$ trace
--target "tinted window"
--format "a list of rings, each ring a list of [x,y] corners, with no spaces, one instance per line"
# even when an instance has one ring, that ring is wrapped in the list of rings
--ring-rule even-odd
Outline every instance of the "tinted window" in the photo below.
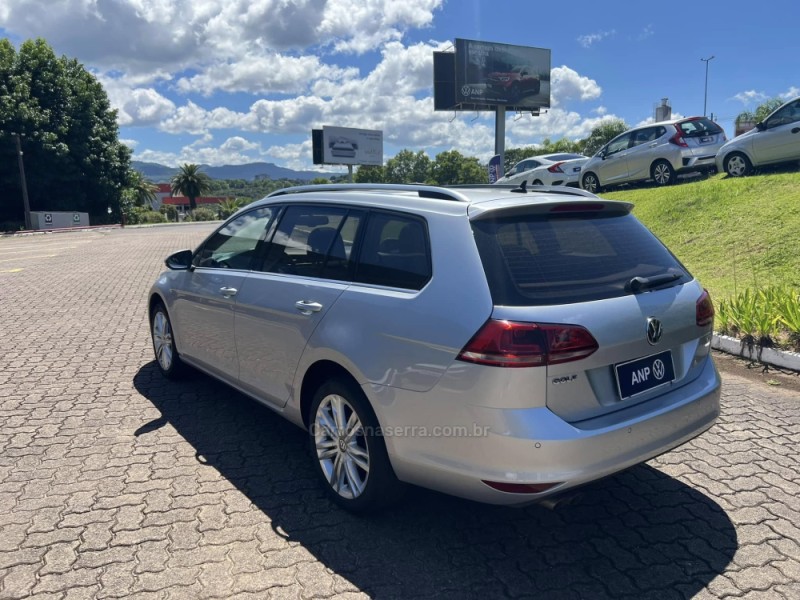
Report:
[[[225,225],[207,240],[194,256],[193,263],[194,267],[219,268],[228,268],[248,270],[252,267],[252,263],[258,244],[265,239],[266,227],[274,212],[273,207],[265,207],[248,212],[237,217]]]
[[[354,244],[362,217],[361,211],[350,211],[346,208],[298,205],[288,207],[281,218],[260,269],[267,272],[345,280],[351,278],[353,265],[351,259]]]
[[[655,237],[631,215],[600,216],[575,214],[559,217],[528,216],[494,220],[473,221],[475,237],[495,304],[520,306],[527,305],[560,304],[595,300],[626,295],[625,286],[634,276],[647,277],[669,273],[677,273],[682,277],[669,285],[676,285],[691,279],[685,269]]]
[[[426,227],[421,220],[399,215],[375,212],[370,215],[365,232],[355,278],[358,282],[394,287],[412,289],[421,289],[430,278],[431,273],[429,247]]]
[[[685,137],[698,137],[717,134],[722,131],[719,126],[708,118],[700,118],[693,120],[680,122],[678,125]]]
[[[632,133],[632,146],[636,146],[642,144],[655,141],[664,133],[664,127],[652,127],[644,129]]]

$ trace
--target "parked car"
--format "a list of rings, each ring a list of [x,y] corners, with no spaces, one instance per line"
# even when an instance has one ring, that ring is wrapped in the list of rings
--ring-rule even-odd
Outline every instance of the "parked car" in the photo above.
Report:
[[[501,184],[519,184],[526,180],[529,185],[564,185],[578,188],[580,184],[580,174],[582,165],[589,160],[585,155],[569,153],[556,153],[536,156],[527,158],[519,162],[502,177],[494,183]]]
[[[487,80],[487,84],[489,89],[498,93],[511,100],[516,100],[527,95],[534,95],[540,92],[541,83],[537,73],[530,67],[521,65],[515,66],[510,71],[498,71],[489,73]]]
[[[800,160],[800,96],[787,102],[773,112],[753,129],[731,140],[722,146],[716,156],[717,169],[733,177],[747,176],[754,167],[766,165]]]
[[[581,184],[584,189],[597,194],[605,187],[619,184],[650,180],[661,186],[674,183],[678,174],[683,172],[708,171],[714,168],[716,154],[727,139],[722,127],[705,117],[692,117],[650,124],[632,129],[616,137],[604,146],[582,167]]]
[[[719,412],[720,381],[710,353],[714,311],[709,295],[680,262],[631,214],[632,204],[605,200],[578,189],[544,190],[486,186],[450,188],[416,185],[347,184],[286,188],[241,209],[196,248],[171,255],[149,294],[149,315],[157,367],[166,377],[176,377],[190,365],[262,403],[309,432],[313,468],[333,501],[352,511],[370,510],[396,499],[405,482],[488,503],[518,505],[561,496],[586,483],[638,464],[686,442],[712,426]]]

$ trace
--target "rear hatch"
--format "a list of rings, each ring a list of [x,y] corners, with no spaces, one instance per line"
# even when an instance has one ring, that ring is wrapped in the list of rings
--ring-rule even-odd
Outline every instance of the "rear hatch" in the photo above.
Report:
[[[718,125],[706,117],[695,117],[678,122],[675,126],[678,131],[677,138],[681,140],[690,150],[692,155],[698,157],[714,157],[718,149],[727,141],[723,129]]]
[[[699,376],[707,356],[713,309],[706,293],[672,254],[630,213],[631,204],[581,200],[485,211],[473,217],[472,226],[494,302],[492,320],[521,328],[508,352],[535,353],[531,348],[543,347],[544,357],[536,368],[547,368],[546,406],[569,423],[577,423],[658,397],[688,383]]]

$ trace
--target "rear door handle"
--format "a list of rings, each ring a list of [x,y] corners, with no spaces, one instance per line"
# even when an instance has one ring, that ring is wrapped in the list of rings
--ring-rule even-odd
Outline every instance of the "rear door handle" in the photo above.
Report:
[[[323,307],[320,303],[312,301],[302,300],[295,302],[295,308],[305,315],[311,315],[312,313],[321,311]]]
[[[224,298],[230,298],[236,295],[238,291],[236,288],[226,287],[222,287],[221,289],[220,287],[220,292]]]

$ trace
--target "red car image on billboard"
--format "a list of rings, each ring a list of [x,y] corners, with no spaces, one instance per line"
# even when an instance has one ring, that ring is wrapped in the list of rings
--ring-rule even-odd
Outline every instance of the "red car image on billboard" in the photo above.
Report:
[[[456,39],[456,99],[458,103],[489,106],[505,105],[510,109],[522,111],[550,107],[550,50],[538,48],[460,39]]]

